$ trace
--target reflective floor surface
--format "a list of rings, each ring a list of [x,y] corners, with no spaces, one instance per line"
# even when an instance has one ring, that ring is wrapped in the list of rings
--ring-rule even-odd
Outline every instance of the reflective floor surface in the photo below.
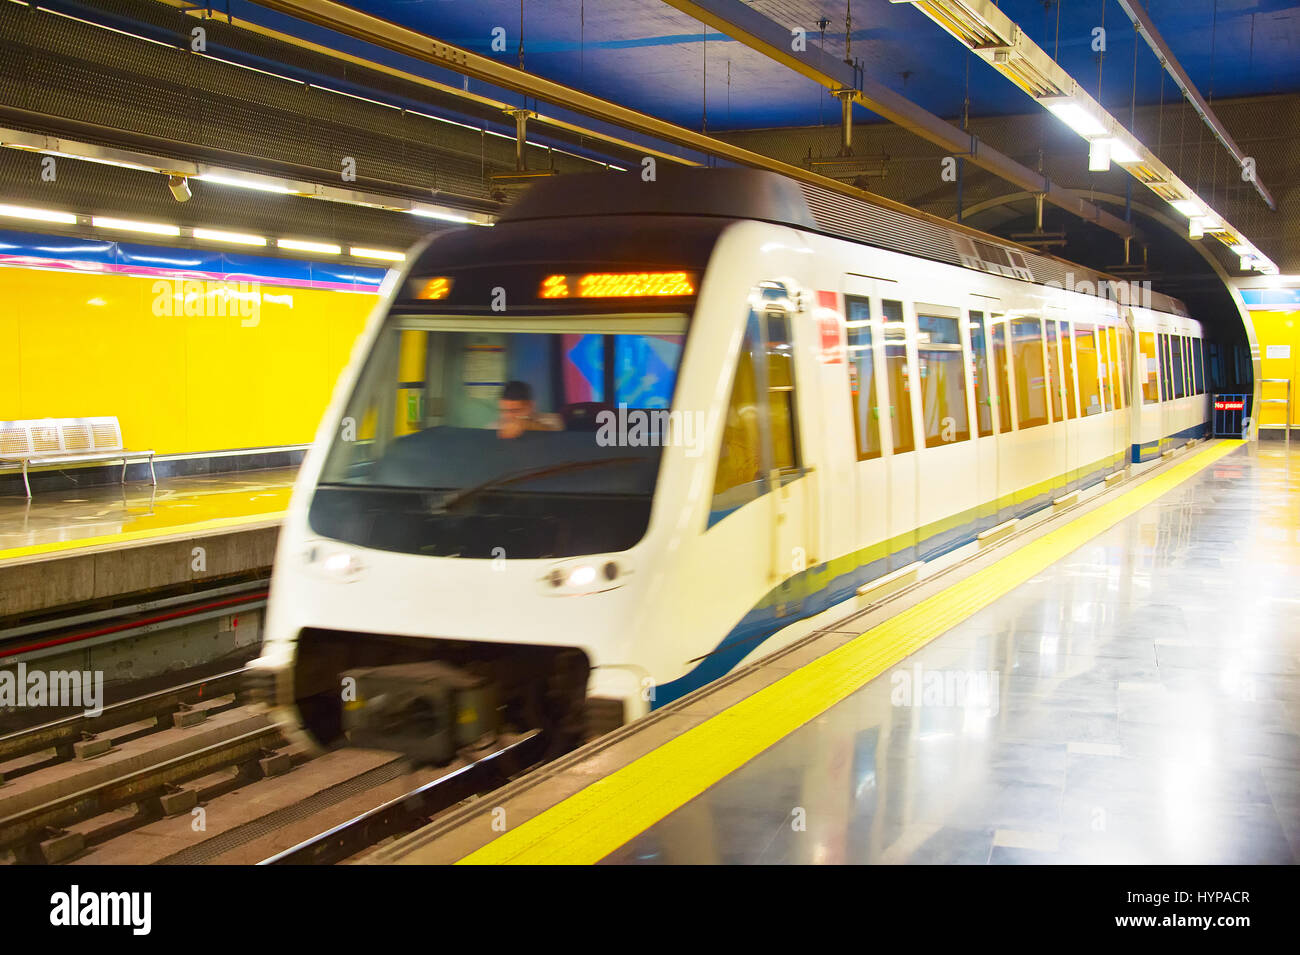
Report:
[[[0,498],[0,559],[27,554],[27,548],[64,544],[75,546],[111,541],[124,534],[151,533],[165,534],[179,527],[226,519],[272,517],[286,509],[297,467],[160,479],[156,488],[146,483],[100,486],[71,491],[35,495],[31,501],[20,498]]]
[[[1234,452],[980,612],[773,747],[606,858],[609,863],[1291,863],[1300,859],[1300,456],[1268,442]]]

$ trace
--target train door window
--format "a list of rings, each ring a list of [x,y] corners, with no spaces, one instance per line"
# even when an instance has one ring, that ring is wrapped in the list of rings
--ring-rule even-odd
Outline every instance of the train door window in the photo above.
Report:
[[[990,327],[992,335],[993,358],[998,372],[998,395],[996,400],[998,408],[1000,432],[1005,433],[1012,431],[1010,388],[1010,381],[1008,371],[1008,352],[1006,338],[1007,331],[1006,323],[998,320],[1002,316],[992,315]]]
[[[709,521],[710,526],[744,504],[759,497],[766,489],[761,450],[756,361],[758,330],[756,322],[751,322],[741,346],[725,416]]]
[[[974,379],[978,435],[989,436],[993,434],[992,413],[993,408],[984,325],[984,314],[980,311],[971,311],[969,328],[970,332],[972,374]]]
[[[926,446],[933,447],[968,440],[970,436],[959,314],[959,310],[917,304],[918,343],[918,378],[921,390],[923,421]]]
[[[1119,347],[1117,354],[1118,392],[1119,407],[1126,408],[1130,405],[1129,395],[1130,377],[1128,370],[1127,356],[1130,354],[1128,328],[1122,325],[1117,332]]]
[[[1184,374],[1183,343],[1182,336],[1174,335],[1171,340],[1171,359],[1173,394],[1173,398],[1183,398],[1186,394],[1186,386]]]
[[[1107,410],[1113,410],[1120,407],[1120,389],[1118,369],[1118,354],[1116,330],[1113,326],[1109,326],[1104,329],[1104,335],[1106,350],[1106,361],[1103,374],[1104,380],[1103,397],[1106,403]]]
[[[774,289],[764,287],[765,307],[763,326],[765,343],[767,406],[771,438],[772,467],[782,472],[783,478],[788,479],[800,473],[800,453],[794,379],[794,359],[790,336],[792,304],[783,285]]]
[[[1059,324],[1057,320],[1051,319],[1045,322],[1048,360],[1050,375],[1049,387],[1053,421],[1063,420],[1063,411],[1062,398],[1064,391],[1059,345]]]
[[[1169,338],[1168,334],[1160,333],[1159,337],[1160,367],[1160,395],[1161,401],[1170,401],[1171,385],[1171,377],[1169,355]]]
[[[1022,429],[1049,424],[1049,417],[1046,376],[1044,366],[1043,343],[1040,320],[1036,318],[1019,318],[1011,321],[1012,354],[1016,377],[1016,400],[1018,427]]]
[[[1138,332],[1139,353],[1135,356],[1138,363],[1138,376],[1142,384],[1142,400],[1145,405],[1159,402],[1158,379],[1158,360],[1154,332]]]
[[[885,299],[882,303],[883,327],[890,407],[890,415],[894,453],[912,452],[915,447],[912,416],[909,374],[906,351],[906,334],[902,303]]]
[[[1075,359],[1074,340],[1067,322],[1061,321],[1062,336],[1061,349],[1063,364],[1063,386],[1065,390],[1066,402],[1066,410],[1069,418],[1075,418],[1079,417],[1078,403],[1075,378]]]
[[[1094,325],[1075,323],[1074,338],[1081,410],[1084,416],[1098,414],[1104,410],[1101,399],[1101,388],[1099,370],[1100,366]]]
[[[1202,340],[1199,338],[1192,338],[1193,352],[1192,367],[1195,393],[1199,395],[1204,393],[1203,374],[1203,365]]]
[[[850,388],[858,460],[874,459],[881,456],[880,427],[880,410],[875,398],[875,387],[873,333],[868,299],[846,296],[846,325]]]

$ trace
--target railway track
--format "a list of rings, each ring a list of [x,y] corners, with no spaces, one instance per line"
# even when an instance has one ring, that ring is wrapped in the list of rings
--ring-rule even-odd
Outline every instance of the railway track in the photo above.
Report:
[[[413,769],[398,753],[344,748],[314,757],[293,747],[280,727],[242,700],[243,670],[233,670],[118,702],[94,717],[78,714],[0,736],[0,859],[19,864],[193,864],[216,863],[329,864],[344,861],[388,838],[409,832],[467,799],[490,791],[539,762],[546,745],[540,731],[502,737],[488,750],[467,753],[448,766]]]

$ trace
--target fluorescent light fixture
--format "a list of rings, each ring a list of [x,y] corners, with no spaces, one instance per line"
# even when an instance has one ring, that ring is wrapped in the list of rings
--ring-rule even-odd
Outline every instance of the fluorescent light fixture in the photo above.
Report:
[[[207,173],[192,177],[200,181],[229,186],[254,190],[282,194],[295,194],[293,190],[279,184],[263,180],[247,179],[216,174]]]
[[[335,244],[289,239],[277,239],[277,246],[284,249],[333,255],[341,253],[341,247]]]
[[[131,162],[64,152],[55,150],[37,150],[43,154],[52,156],[140,171],[149,172],[158,172],[159,170],[153,167]]]
[[[1253,256],[1249,255],[1242,255],[1239,260],[1239,267],[1240,271],[1250,271],[1253,267]]]
[[[390,261],[403,261],[405,258],[405,254],[401,252],[357,247],[352,247],[348,250],[352,256],[363,258]]]
[[[1053,102],[1044,101],[1045,105],[1060,119],[1078,134],[1089,139],[1106,135],[1106,129],[1096,117],[1077,103],[1067,99]]]
[[[268,243],[264,237],[255,235],[200,228],[194,228],[193,234],[195,238],[211,241],[245,245],[264,246]]]
[[[1170,204],[1178,211],[1185,216],[1189,218],[1198,217],[1203,217],[1207,211],[1201,202],[1196,199],[1179,199],[1177,200],[1171,200]]]
[[[424,208],[417,207],[409,210],[411,214],[423,217],[466,224],[473,224],[476,220],[460,215]]]
[[[75,225],[77,220],[75,214],[37,208],[8,205],[0,205],[0,216],[29,219],[39,221]]]
[[[1192,239],[1200,239],[1204,236],[1203,221],[1200,217],[1194,217],[1189,219],[1189,237]]]
[[[1100,172],[1109,171],[1111,162],[1110,140],[1104,139],[1094,139],[1089,141],[1089,158],[1088,167],[1089,171]]]
[[[1121,140],[1116,138],[1112,138],[1105,141],[1109,144],[1110,157],[1112,161],[1120,163],[1135,163],[1140,161],[1140,156],[1125,143]]]
[[[1247,256],[1253,253],[1253,249],[1249,244],[1243,243],[1238,243],[1230,246],[1231,250],[1235,253],[1241,256]]]
[[[180,236],[180,228],[172,224],[144,222],[107,217],[93,216],[91,221],[93,226],[100,228],[147,233],[170,236]]]

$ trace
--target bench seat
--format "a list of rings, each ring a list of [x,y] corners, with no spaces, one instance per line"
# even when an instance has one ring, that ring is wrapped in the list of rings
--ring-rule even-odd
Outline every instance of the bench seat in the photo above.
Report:
[[[116,417],[95,417],[91,418],[42,419],[0,422],[0,466],[21,467],[27,498],[32,498],[28,474],[29,468],[61,465],[76,466],[108,461],[122,460],[122,483],[125,483],[126,466],[132,461],[148,460],[150,469],[151,483],[156,485],[153,450],[128,450],[123,445],[120,424]]]

